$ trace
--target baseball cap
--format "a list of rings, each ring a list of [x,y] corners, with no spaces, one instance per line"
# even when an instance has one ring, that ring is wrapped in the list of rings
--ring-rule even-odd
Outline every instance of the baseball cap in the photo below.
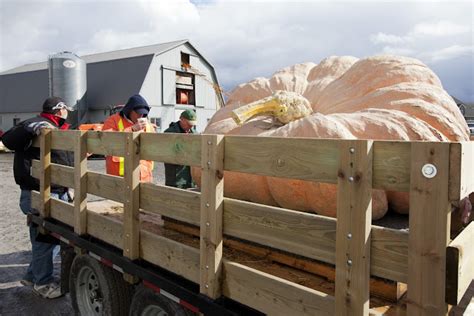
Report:
[[[62,98],[58,97],[49,97],[44,101],[43,106],[43,112],[52,113],[53,113],[61,109],[66,109],[69,111],[74,111],[73,107],[68,106]]]
[[[197,125],[197,117],[196,113],[192,110],[186,110],[181,113],[180,118],[184,118],[185,119],[192,125]]]

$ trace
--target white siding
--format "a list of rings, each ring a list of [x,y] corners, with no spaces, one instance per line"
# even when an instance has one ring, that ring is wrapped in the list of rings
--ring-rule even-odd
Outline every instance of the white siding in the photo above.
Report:
[[[175,71],[164,68],[162,70],[162,79],[163,77],[162,84],[162,97],[163,95],[162,104],[165,105],[175,105],[176,103],[176,73]]]
[[[197,131],[202,132],[207,124],[207,120],[215,113],[216,109],[220,108],[220,103],[213,86],[216,83],[213,78],[213,69],[200,58],[198,52],[194,50],[191,46],[185,44],[154,57],[139,93],[146,99],[152,108],[149,117],[161,117],[162,131],[166,130],[171,122],[179,120],[179,115],[181,111],[187,108],[195,109],[198,117],[198,122]],[[190,63],[192,67],[191,72],[195,72],[195,93],[196,107],[192,106],[176,105],[176,88],[175,84],[176,76],[176,71],[186,71],[181,66],[181,51],[190,55]]]

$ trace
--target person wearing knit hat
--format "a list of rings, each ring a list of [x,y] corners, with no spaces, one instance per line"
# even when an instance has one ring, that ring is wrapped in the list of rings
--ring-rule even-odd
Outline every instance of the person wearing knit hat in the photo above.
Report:
[[[135,94],[129,98],[125,105],[120,112],[112,115],[105,120],[102,131],[140,132],[146,132],[151,133],[155,132],[155,128],[148,122],[147,117],[150,111],[150,107],[145,99],[140,94]],[[124,157],[106,156],[106,172],[111,175],[124,176]],[[140,160],[140,180],[144,182],[152,182],[152,172],[154,165],[152,161]]]

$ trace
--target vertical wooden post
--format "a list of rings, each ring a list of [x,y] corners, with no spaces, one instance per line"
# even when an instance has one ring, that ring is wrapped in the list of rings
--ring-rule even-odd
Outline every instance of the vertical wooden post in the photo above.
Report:
[[[449,159],[449,143],[430,143],[412,143],[411,148],[410,204],[409,221],[408,289],[408,315],[446,315],[448,306],[445,302],[446,254],[446,248],[449,242],[451,206],[448,197]]]
[[[80,235],[87,233],[87,131],[77,131],[75,136],[74,157],[74,232]]]
[[[222,232],[223,210],[223,192],[224,182],[223,178],[224,158],[224,136],[220,135],[202,135],[202,153],[201,164],[202,168],[201,183],[201,206],[200,229],[200,292],[213,299],[218,298],[221,294],[221,282],[222,260],[223,243]]]
[[[140,171],[139,146],[139,139],[140,133],[135,132],[133,133],[127,133],[126,142],[124,168],[124,179],[125,183],[124,190],[124,198],[123,239],[123,255],[131,259],[135,259],[139,258],[139,193]]]
[[[51,139],[52,131],[48,129],[44,129],[41,133],[40,140],[40,164],[42,172],[40,174],[40,195],[41,205],[40,214],[42,218],[50,217],[50,210],[51,188]]]
[[[335,315],[368,315],[370,293],[369,289],[370,277],[370,250],[372,207],[372,141],[342,141],[340,148],[340,160],[338,178],[337,215],[336,250],[336,260]]]

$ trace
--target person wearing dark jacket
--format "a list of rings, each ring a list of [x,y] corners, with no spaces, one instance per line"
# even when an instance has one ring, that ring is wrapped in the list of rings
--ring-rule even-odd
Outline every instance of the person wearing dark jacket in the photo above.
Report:
[[[65,104],[64,100],[58,97],[52,97],[45,100],[42,111],[39,116],[24,121],[13,127],[2,136],[2,141],[7,148],[15,151],[13,168],[15,181],[20,187],[21,191],[20,198],[20,208],[25,215],[38,212],[31,208],[31,190],[39,191],[39,181],[31,176],[32,159],[40,159],[40,149],[31,146],[35,137],[41,134],[42,129],[57,129],[66,130],[70,126],[65,122],[70,108]],[[32,246],[32,259],[25,275],[21,281],[23,285],[33,286],[33,291],[42,297],[51,299],[61,296],[61,291],[59,285],[53,281],[53,258],[59,251],[59,246],[37,240],[38,230],[34,225],[30,225],[30,239]],[[51,150],[51,162],[71,166],[73,165],[73,156],[71,152]],[[56,185],[51,185],[51,197],[68,201],[68,188]]]
[[[181,165],[171,164],[165,163],[165,185],[179,188],[183,189],[192,188],[193,184],[190,167]],[[180,120],[176,122],[172,122],[169,126],[170,127],[163,132],[167,133],[181,133],[194,134],[194,127],[197,123],[197,118],[196,113],[192,110],[184,110],[180,116]]]

